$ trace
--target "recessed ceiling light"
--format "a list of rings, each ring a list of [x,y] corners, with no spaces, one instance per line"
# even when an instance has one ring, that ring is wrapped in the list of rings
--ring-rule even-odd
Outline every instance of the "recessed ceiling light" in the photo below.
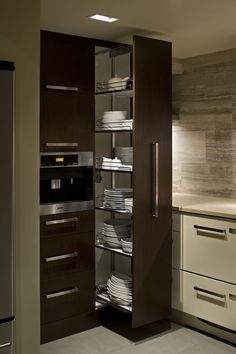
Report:
[[[114,22],[118,20],[118,18],[110,17],[99,14],[95,14],[88,17],[95,20],[97,20],[112,23],[110,22]]]

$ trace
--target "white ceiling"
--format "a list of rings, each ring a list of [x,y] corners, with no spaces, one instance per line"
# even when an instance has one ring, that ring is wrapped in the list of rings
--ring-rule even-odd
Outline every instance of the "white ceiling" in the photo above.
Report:
[[[173,56],[181,58],[188,57],[197,55],[236,47],[236,0],[118,0],[41,0],[41,28],[53,31],[109,40],[118,40],[126,42],[130,40],[132,34],[140,34],[162,39],[173,41]],[[112,23],[105,23],[88,19],[88,15],[98,13],[119,18],[119,21]]]

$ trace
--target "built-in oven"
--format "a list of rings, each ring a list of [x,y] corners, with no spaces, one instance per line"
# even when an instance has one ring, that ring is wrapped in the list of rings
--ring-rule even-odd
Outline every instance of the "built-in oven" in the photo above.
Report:
[[[86,210],[94,209],[93,190],[93,152],[54,152],[52,153],[41,153],[40,178],[40,214],[45,215]]]

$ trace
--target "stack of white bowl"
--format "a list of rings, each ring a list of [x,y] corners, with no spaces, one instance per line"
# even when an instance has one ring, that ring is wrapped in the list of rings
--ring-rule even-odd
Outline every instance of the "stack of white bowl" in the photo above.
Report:
[[[133,163],[133,147],[115,147],[115,156],[119,159],[120,159],[123,164],[128,165],[132,165]]]
[[[130,237],[131,233],[131,221],[128,219],[121,219],[115,218],[117,219],[110,219],[105,221],[104,224],[102,232],[104,242],[108,244],[110,247],[115,248],[120,248],[121,246],[121,239],[124,238]]]
[[[110,277],[107,282],[107,284],[108,294],[111,300],[120,305],[124,305],[128,306],[132,304],[132,279],[130,276],[123,274],[116,273],[112,273]]]
[[[125,209],[131,213],[133,212],[133,198],[125,198]]]
[[[132,238],[122,238],[121,240],[121,244],[123,251],[128,253],[132,253],[133,249],[133,243]]]

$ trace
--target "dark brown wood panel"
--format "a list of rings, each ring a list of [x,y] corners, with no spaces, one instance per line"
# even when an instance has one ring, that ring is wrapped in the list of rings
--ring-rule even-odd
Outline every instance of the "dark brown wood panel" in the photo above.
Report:
[[[169,314],[171,306],[171,229],[172,207],[172,139],[171,104],[171,44],[167,42],[154,40],[135,36],[134,41],[134,134],[134,171],[133,175],[134,189],[134,214],[133,218],[134,228],[133,287],[133,326],[138,327],[164,318]],[[153,217],[153,200],[153,176],[152,143],[159,143],[158,185],[159,193],[158,218]]]
[[[46,31],[41,31],[41,86],[50,85],[76,86],[78,85],[79,90],[86,91],[91,94],[94,89],[94,41],[88,38]]]
[[[94,151],[94,108],[95,104],[94,99],[94,41],[88,38],[81,37],[45,31],[41,31],[41,74],[40,127],[40,147],[41,151],[48,151],[46,143],[78,143],[77,151]],[[49,88],[48,86],[55,86],[75,88],[78,91],[62,90]],[[61,150],[57,146],[56,150]]]
[[[97,326],[100,325],[100,311],[94,311],[81,315],[71,317],[58,321],[50,323],[45,324],[41,326],[41,344],[71,335],[79,332],[84,331]]]
[[[41,240],[41,276],[43,280],[49,277],[53,277],[58,274],[66,276],[71,272],[75,270],[79,272],[89,271],[92,273],[94,270],[95,264],[94,260],[95,256],[94,243],[94,232],[88,233],[81,233],[77,235],[69,235],[52,238],[52,237],[45,238]],[[64,256],[69,258],[55,259],[55,257],[62,257]]]
[[[53,238],[61,236],[72,235],[77,235],[78,233],[82,233],[91,231],[91,232],[95,230],[95,214],[94,209],[90,211],[84,211],[69,213],[65,213],[52,215],[42,216],[40,218],[40,233],[41,237],[51,237]],[[55,224],[47,225],[47,221],[54,221],[57,220],[67,220],[70,222]]]
[[[93,276],[90,272],[79,273],[71,272],[71,274],[66,277],[56,277],[52,279],[45,280],[41,282],[41,323],[43,324],[52,322],[92,311],[94,309],[95,299],[95,291],[94,282],[95,280]],[[70,293],[46,299],[46,295],[52,294],[56,294],[63,291],[69,291],[77,288],[77,292]]]

